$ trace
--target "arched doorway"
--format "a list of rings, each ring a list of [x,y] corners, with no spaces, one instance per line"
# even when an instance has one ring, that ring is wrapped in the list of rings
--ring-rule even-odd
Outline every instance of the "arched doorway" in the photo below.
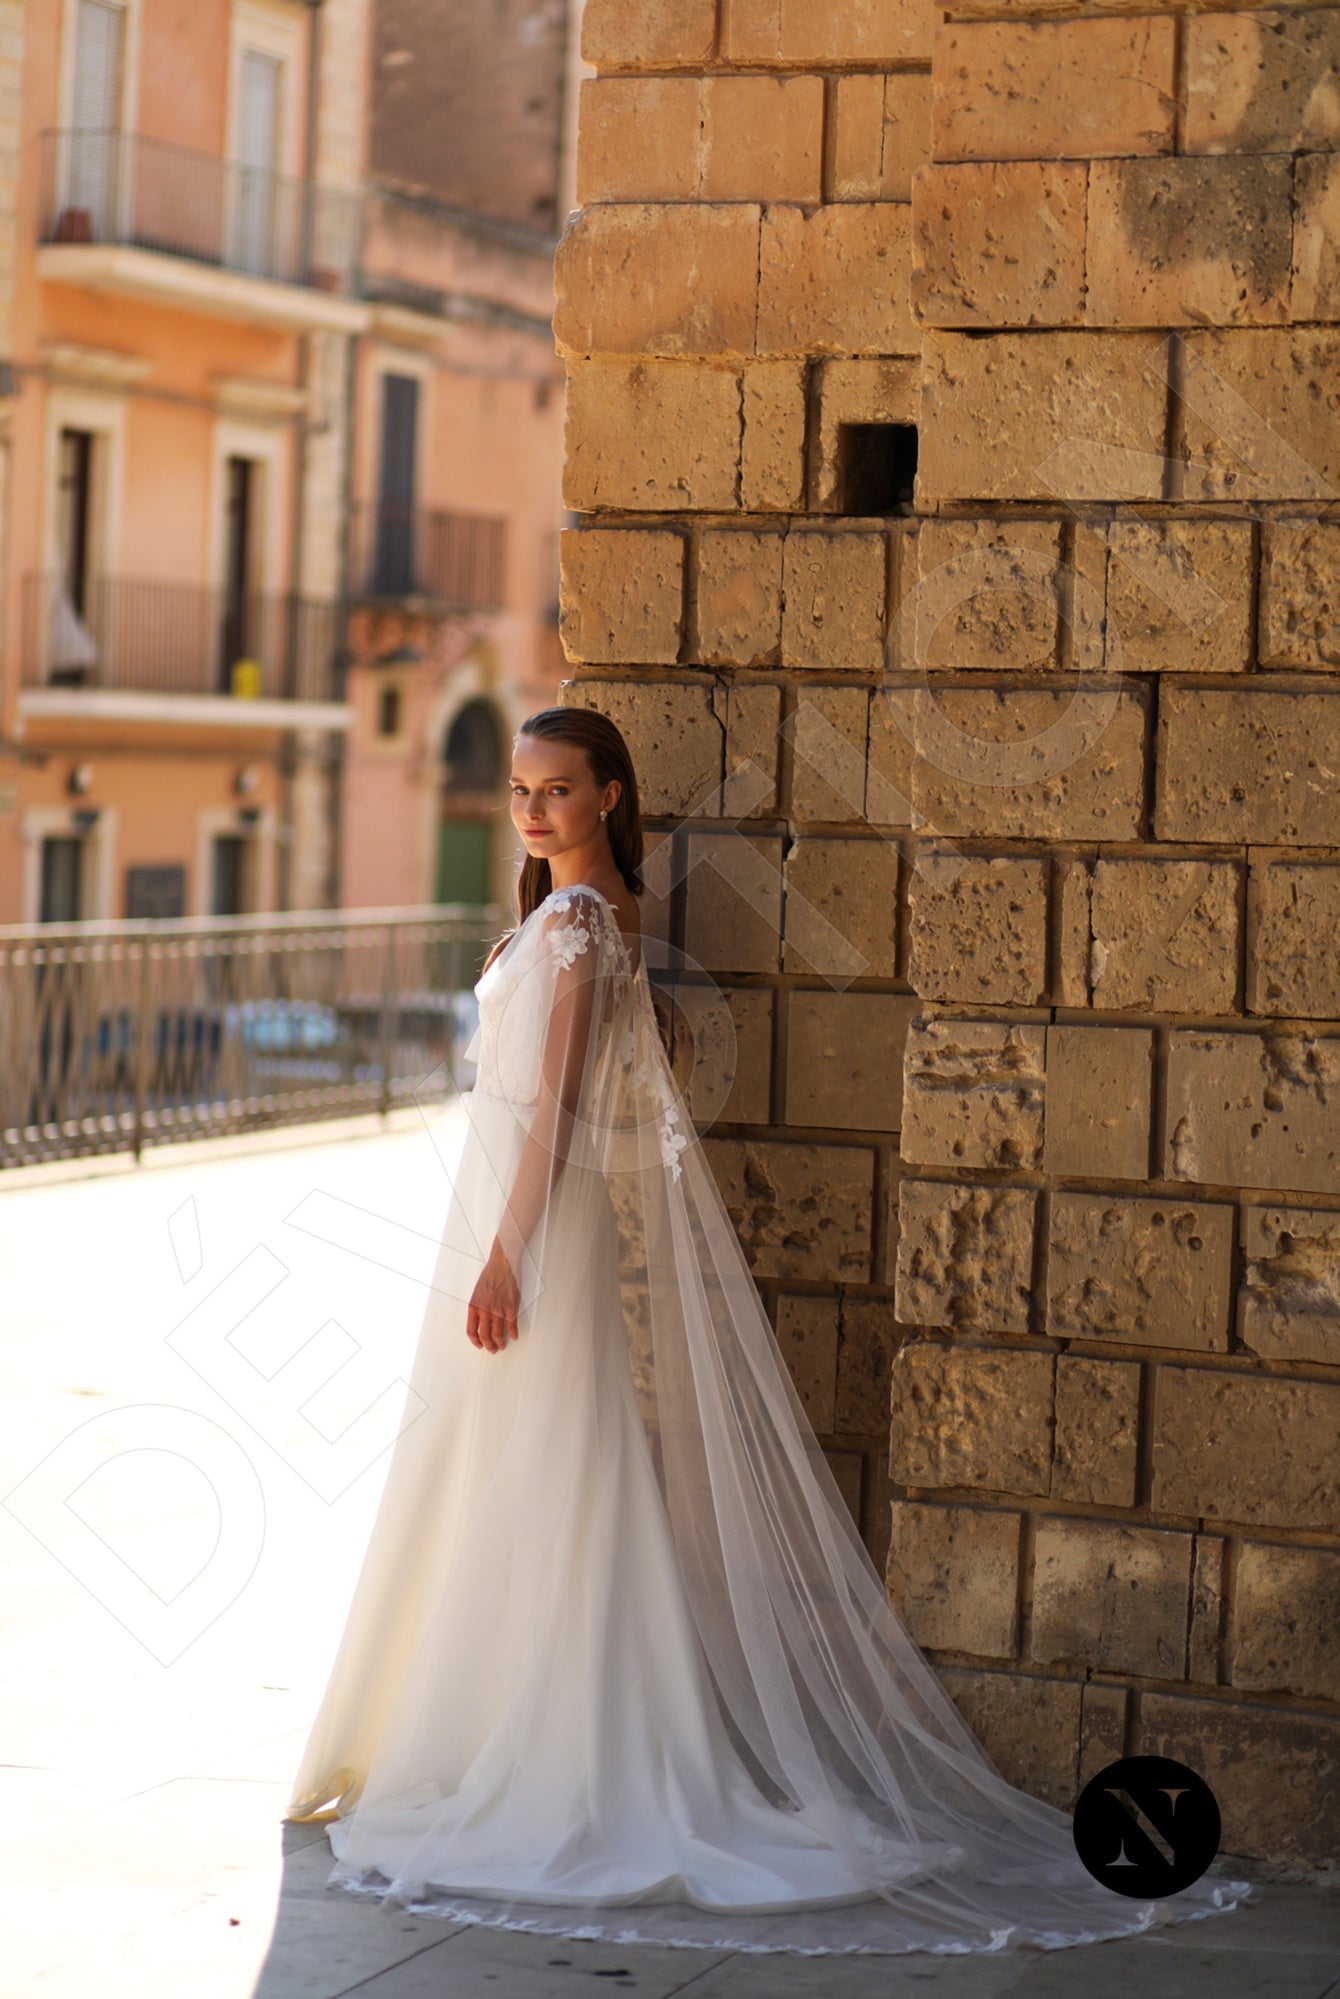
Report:
[[[444,769],[440,803],[435,896],[439,902],[487,903],[494,898],[494,832],[500,788],[505,774],[503,759],[503,734],[491,703],[476,697],[463,705],[449,726],[444,745]]]

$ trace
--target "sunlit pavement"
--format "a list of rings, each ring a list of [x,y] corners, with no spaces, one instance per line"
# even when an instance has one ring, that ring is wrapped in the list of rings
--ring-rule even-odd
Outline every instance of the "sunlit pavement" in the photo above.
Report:
[[[445,1925],[326,1889],[331,1858],[323,1827],[280,1824],[369,1532],[413,1354],[464,1120],[458,1107],[150,1153],[142,1166],[100,1163],[0,1176],[1,1556],[5,1609],[0,1767],[0,1992],[49,1999],[202,1999],[460,1996],[536,1999],[615,1987],[649,1995],[880,1995],[913,1990],[961,1999],[1077,1992],[1101,1999],[1138,1985],[1142,1999],[1340,1999],[1340,1892],[1273,1883],[1259,1906],[1136,1941],[1013,1956],[817,1958],[598,1945]]]

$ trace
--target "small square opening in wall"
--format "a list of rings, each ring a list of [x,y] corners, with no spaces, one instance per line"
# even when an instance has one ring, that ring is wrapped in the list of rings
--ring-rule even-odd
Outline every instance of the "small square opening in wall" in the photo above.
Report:
[[[845,423],[839,425],[837,460],[840,512],[849,515],[887,515],[911,512],[917,459],[917,426],[898,423]]]

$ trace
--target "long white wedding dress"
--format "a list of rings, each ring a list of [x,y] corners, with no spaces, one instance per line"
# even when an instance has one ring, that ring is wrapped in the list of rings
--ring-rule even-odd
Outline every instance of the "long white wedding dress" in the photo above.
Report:
[[[1260,1889],[1213,1872],[1167,1899],[1132,1901],[1095,1881],[1075,1853],[1068,1816],[1010,1786],[990,1762],[893,1610],[805,1416],[666,1058],[642,955],[634,966],[611,903],[587,886],[555,891],[526,919],[478,984],[477,1081],[397,1443],[346,1626],[284,1817],[325,1820],[335,1859],[328,1885],[458,1921],[617,1941],[809,1952],[991,1951],[1069,1946],[1232,1910]],[[520,1338],[489,1354],[465,1338],[466,1301],[499,1232],[521,1280]]]

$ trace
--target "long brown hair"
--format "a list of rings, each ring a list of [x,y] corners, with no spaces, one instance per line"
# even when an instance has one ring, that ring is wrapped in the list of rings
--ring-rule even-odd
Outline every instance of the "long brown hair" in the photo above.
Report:
[[[575,707],[554,706],[536,712],[524,721],[516,733],[539,740],[570,743],[585,754],[598,787],[618,779],[621,791],[605,822],[614,862],[628,888],[639,897],[645,888],[641,878],[644,842],[636,779],[629,749],[616,724],[598,711]],[[518,921],[524,921],[550,892],[553,886],[548,859],[526,855],[517,883]],[[512,928],[496,941],[484,965],[486,970],[516,931]]]

